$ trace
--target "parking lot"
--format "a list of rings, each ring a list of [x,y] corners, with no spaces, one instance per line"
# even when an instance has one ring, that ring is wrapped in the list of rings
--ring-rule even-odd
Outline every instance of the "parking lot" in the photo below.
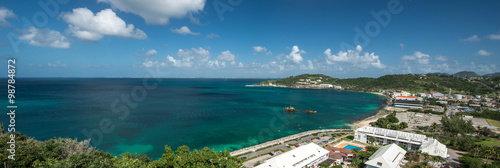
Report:
[[[407,112],[403,113],[396,113],[396,117],[398,118],[400,122],[404,122],[408,123],[408,129],[416,129],[418,125],[419,126],[429,126],[433,124],[431,123],[435,123],[440,124],[440,121],[442,117],[441,115],[432,114],[428,114],[411,112]]]

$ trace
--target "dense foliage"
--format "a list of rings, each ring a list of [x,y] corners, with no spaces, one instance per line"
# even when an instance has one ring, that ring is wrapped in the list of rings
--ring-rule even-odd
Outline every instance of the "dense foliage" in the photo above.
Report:
[[[308,74],[302,74],[304,75],[292,76],[280,80],[276,80],[261,82],[261,84],[267,84],[270,82],[274,84],[285,85],[296,85],[299,79],[308,79],[315,80],[322,76],[322,83],[329,84],[339,85],[348,90],[363,91],[375,91],[383,89],[395,89],[404,90],[417,93],[428,93],[432,91],[436,91],[444,93],[448,92],[449,88],[452,88],[452,92],[454,93],[470,95],[483,95],[492,93],[493,89],[488,88],[479,82],[471,81],[467,79],[442,76],[416,75],[417,74],[392,75],[387,75],[376,78],[367,78],[367,77],[343,79],[335,78],[320,74],[316,74],[312,75]],[[487,78],[485,80],[489,85],[498,85],[497,79]],[[500,87],[495,90],[500,92]]]
[[[38,141],[30,138],[20,133],[16,132],[16,144],[16,161],[7,158],[8,154],[7,150],[0,151],[0,162],[6,163],[7,167],[146,167],[237,167],[241,167],[242,159],[231,157],[228,151],[218,152],[206,148],[199,150],[194,149],[191,153],[187,146],[179,146],[175,152],[168,146],[165,146],[165,152],[160,159],[154,160],[143,154],[137,154],[125,153],[117,157],[105,152],[97,150],[89,146],[88,141],[78,141],[71,139],[52,139],[45,141]],[[0,149],[7,149],[7,142],[11,133],[0,133]]]
[[[400,121],[399,120],[396,116],[396,113],[394,112],[383,118],[379,118],[376,122],[371,122],[370,125],[376,127],[385,128],[395,130],[403,129],[408,128],[408,124],[405,122],[401,122],[400,124],[396,124]]]
[[[485,111],[484,109],[481,113],[475,112],[466,112],[461,114],[466,115],[470,115],[475,117],[491,119],[498,120],[500,120],[500,112],[498,111],[491,111],[487,109]]]

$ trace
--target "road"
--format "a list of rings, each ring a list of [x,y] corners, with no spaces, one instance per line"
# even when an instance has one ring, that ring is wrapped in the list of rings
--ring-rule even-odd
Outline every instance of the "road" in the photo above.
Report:
[[[288,147],[287,144],[299,144],[300,146],[308,144],[307,141],[312,139],[314,143],[318,144],[322,142],[323,141],[327,141],[327,140],[332,137],[328,136],[323,137],[324,133],[319,133],[319,134],[315,136],[311,135],[301,138],[300,139],[287,142],[286,143],[275,146],[261,150],[248,154],[240,156],[238,157],[243,157],[250,158],[264,154],[267,154],[250,160],[249,160],[243,163],[245,167],[253,167],[254,164],[259,161],[262,163],[266,160],[272,157],[269,153],[273,151],[281,149],[285,151],[286,152],[296,148],[295,146]],[[348,134],[353,132],[330,132],[330,134],[335,133],[346,133]],[[344,136],[335,139],[338,140],[348,135],[344,135]],[[282,153],[281,152],[277,152],[275,156],[276,156]],[[315,139],[320,136],[320,139]],[[329,141],[332,142],[334,141]]]
[[[448,148],[448,154],[449,154],[451,158],[452,159],[447,162],[448,163],[449,163],[451,167],[455,168],[459,167],[459,164],[458,159],[461,155],[455,150]]]

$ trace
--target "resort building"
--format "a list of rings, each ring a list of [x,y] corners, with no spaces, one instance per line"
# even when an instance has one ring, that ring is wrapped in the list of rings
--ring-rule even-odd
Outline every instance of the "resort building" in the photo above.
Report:
[[[353,154],[351,150],[343,148],[331,147],[327,147],[326,150],[328,150],[330,152],[329,157],[330,159],[335,161],[336,165],[338,165],[345,161],[346,160],[352,160],[353,156]]]
[[[445,158],[447,157],[447,150],[446,146],[442,144],[438,141],[432,138],[429,138],[424,135],[417,134],[405,132],[386,129],[366,126],[363,127],[359,128],[355,131],[354,141],[360,141],[358,142],[369,143],[370,138],[374,137],[377,143],[382,144],[392,144],[401,145],[408,148],[408,151],[414,152],[412,151],[422,150],[422,152],[427,153],[433,156],[439,156]],[[440,151],[432,151],[434,147],[435,148]]]
[[[394,107],[398,108],[413,109],[422,109],[423,107],[423,102],[418,100],[408,100],[396,99],[394,103]]]
[[[313,167],[318,167],[319,163],[321,163],[329,158],[329,151],[313,143],[309,143],[309,144],[302,146],[267,160],[255,168],[292,168]]]
[[[391,144],[382,147],[378,150],[371,156],[367,162],[365,162],[366,166],[365,168],[400,168],[405,157],[406,151],[397,145],[395,144]]]

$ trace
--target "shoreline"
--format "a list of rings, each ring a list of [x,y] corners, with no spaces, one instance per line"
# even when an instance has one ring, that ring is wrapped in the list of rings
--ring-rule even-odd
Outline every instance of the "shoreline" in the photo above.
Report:
[[[356,129],[365,126],[370,126],[370,123],[373,122],[377,121],[380,118],[385,117],[390,114],[395,110],[394,107],[390,106],[389,105],[392,100],[389,96],[382,94],[378,92],[361,92],[363,93],[367,93],[374,94],[382,96],[386,98],[386,104],[383,108],[379,109],[377,113],[364,119],[350,123],[349,125],[351,128],[352,129]]]
[[[295,134],[276,139],[261,143],[251,146],[240,149],[235,150],[230,152],[232,156],[240,156],[248,153],[252,153],[262,149],[274,146],[276,144],[284,143],[292,138],[297,138],[305,135],[309,135],[315,132],[334,131],[338,131],[339,129],[325,129],[321,130],[312,130],[300,132]],[[394,109],[394,107],[389,106],[393,99],[388,96],[377,92],[359,92],[364,93],[374,94],[382,96],[386,99],[386,103],[384,107],[378,110],[376,114],[361,120],[353,122],[348,124],[351,129],[340,129],[341,130],[355,130],[360,127],[369,126],[369,123],[374,122],[381,118],[391,114]],[[322,89],[320,88],[295,88],[298,89]],[[267,87],[265,86],[255,86],[258,87]],[[255,87],[253,86],[245,86],[248,87]],[[350,91],[348,90],[341,90],[344,91]],[[292,86],[288,88],[293,88]],[[355,92],[357,91],[352,91]]]

